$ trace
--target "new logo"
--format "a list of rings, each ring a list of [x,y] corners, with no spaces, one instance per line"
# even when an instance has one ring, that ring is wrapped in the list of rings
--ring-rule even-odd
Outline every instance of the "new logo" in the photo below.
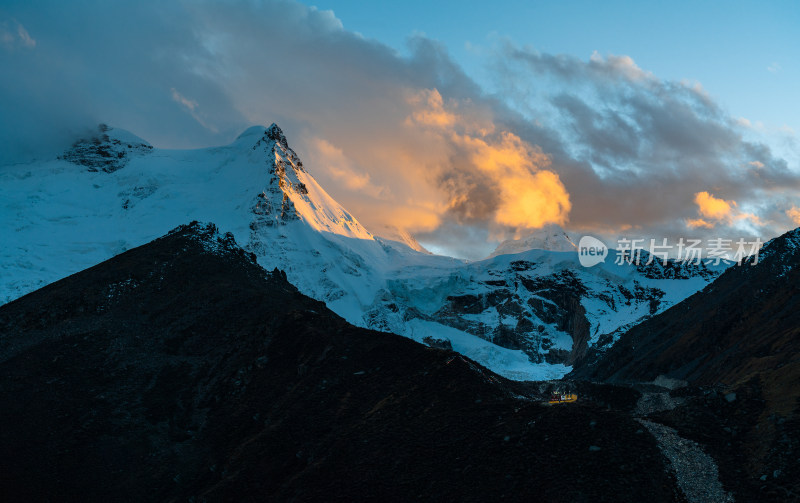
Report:
[[[585,267],[592,267],[604,261],[608,255],[608,248],[603,242],[596,238],[591,236],[584,236],[579,240],[578,251],[580,264]]]

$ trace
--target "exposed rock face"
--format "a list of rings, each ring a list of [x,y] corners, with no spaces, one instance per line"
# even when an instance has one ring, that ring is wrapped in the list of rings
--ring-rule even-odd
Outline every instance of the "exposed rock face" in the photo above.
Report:
[[[289,147],[288,143],[285,136],[280,128],[277,124],[273,123],[265,132],[265,137],[269,139],[283,147],[284,151],[291,151],[293,155],[294,153]]]
[[[507,500],[672,502],[680,496],[654,441],[627,414],[588,399],[568,409],[540,406],[541,392],[534,386],[511,383],[452,351],[428,348],[402,337],[352,327],[321,304],[300,294],[279,271],[267,272],[229,236],[196,222],[0,307],[0,493],[5,501],[332,501],[406,501],[412,499],[475,501]]]
[[[276,124],[272,124],[255,143],[251,149],[264,154],[267,170],[270,176],[268,189],[262,192],[256,196],[253,212],[256,216],[251,223],[251,230],[256,234],[260,228],[284,224],[301,219],[290,196],[291,191],[302,196],[309,193],[305,185],[297,179],[296,171],[305,172],[300,159],[290,147],[282,131]]]
[[[95,134],[88,138],[82,139],[74,143],[72,147],[58,158],[88,167],[88,171],[96,172],[100,171],[111,173],[126,166],[132,156],[146,155],[152,151],[153,147],[139,138],[126,132],[119,132],[104,124],[100,124]]]
[[[417,278],[401,278],[388,282],[386,289],[365,316],[368,325],[378,329],[402,333],[403,325],[414,319],[434,321],[485,339],[506,348],[524,351],[532,361],[572,365],[586,357],[589,350],[601,350],[610,346],[625,329],[665,309],[675,302],[668,290],[692,281],[703,286],[721,271],[693,265],[622,265],[613,273],[580,267],[576,254],[534,250],[475,263],[449,275],[421,281]]]
[[[448,350],[452,351],[452,345],[450,341],[445,339],[436,339],[432,337],[428,336],[423,338],[423,342],[430,347]]]
[[[631,260],[634,264],[639,272],[645,277],[652,279],[687,279],[695,277],[700,277],[711,281],[719,275],[719,270],[714,270],[709,268],[704,261],[684,261],[668,260],[665,265],[662,259],[656,257],[650,258],[650,254],[644,250],[637,250],[638,261]]]

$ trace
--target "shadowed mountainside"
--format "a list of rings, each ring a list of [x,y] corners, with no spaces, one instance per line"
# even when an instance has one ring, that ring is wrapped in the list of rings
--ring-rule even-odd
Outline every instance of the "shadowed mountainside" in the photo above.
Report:
[[[279,270],[268,274],[228,236],[220,236],[213,227],[194,223],[0,307],[0,491],[6,500],[158,501],[281,500],[427,500],[666,501],[682,500],[655,442],[628,414],[589,400],[563,407],[542,406],[534,386],[509,382],[452,351],[425,347],[403,337],[352,327],[321,304],[298,293]]]

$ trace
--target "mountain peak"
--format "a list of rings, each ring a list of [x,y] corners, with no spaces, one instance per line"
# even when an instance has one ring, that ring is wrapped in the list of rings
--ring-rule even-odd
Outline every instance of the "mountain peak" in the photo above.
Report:
[[[279,144],[285,149],[290,149],[286,138],[281,128],[276,123],[272,123],[268,128],[261,125],[252,126],[248,128],[237,137],[237,140],[254,137],[253,138],[257,137],[260,139],[267,139]]]
[[[373,236],[333,199],[324,190],[304,168],[302,161],[289,145],[283,132],[277,124],[273,123],[267,128],[256,126],[249,128],[237,138],[236,149],[244,150],[249,161],[258,166],[266,164],[269,174],[266,184],[255,197],[252,207],[253,220],[249,226],[254,236],[260,236],[267,242],[272,241],[271,228],[302,220],[315,230],[373,241]]]
[[[237,140],[250,137],[260,136],[266,133],[266,128],[262,125],[255,125],[248,128],[244,131],[236,138]]]
[[[265,132],[266,137],[279,143],[285,148],[289,149],[288,143],[284,134],[280,127],[276,123],[272,123],[271,125]]]
[[[492,258],[501,255],[519,253],[533,249],[539,249],[564,252],[573,251],[577,251],[577,247],[573,240],[561,226],[554,224],[550,224],[543,227],[520,239],[508,240],[502,242],[488,258]]]
[[[387,224],[382,226],[377,234],[386,240],[397,242],[407,246],[413,250],[430,255],[432,253],[426,249],[418,242],[414,236],[407,231],[398,227]]]
[[[792,255],[800,249],[800,226],[768,241],[763,245],[760,251],[760,255],[761,259],[765,259],[775,255],[781,256]]]

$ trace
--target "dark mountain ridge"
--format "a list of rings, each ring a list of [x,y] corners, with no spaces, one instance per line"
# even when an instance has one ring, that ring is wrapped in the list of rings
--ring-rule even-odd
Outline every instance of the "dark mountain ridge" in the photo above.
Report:
[[[542,406],[542,386],[509,382],[452,351],[426,347],[399,336],[352,327],[321,304],[300,294],[278,270],[268,273],[228,235],[220,236],[214,227],[194,223],[0,307],[0,493],[5,501],[68,500],[93,501],[296,501],[515,500],[538,501],[681,501],[681,496],[654,439],[625,412],[588,398],[569,407]]]

